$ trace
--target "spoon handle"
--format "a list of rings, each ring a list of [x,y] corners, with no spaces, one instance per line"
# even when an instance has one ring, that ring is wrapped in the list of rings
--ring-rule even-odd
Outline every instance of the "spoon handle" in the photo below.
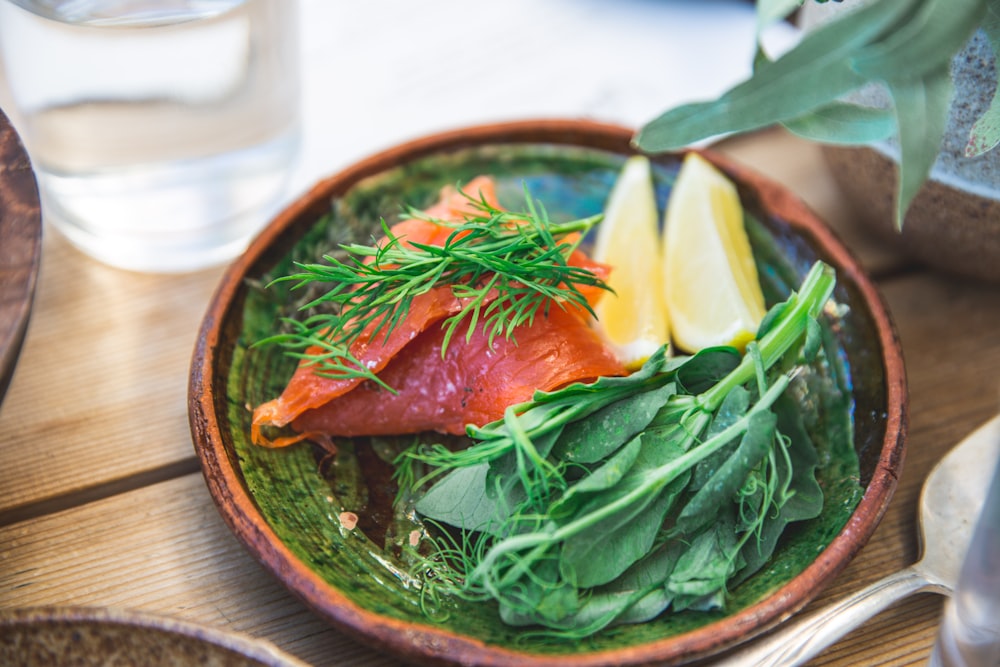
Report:
[[[932,590],[946,592],[941,586],[931,583],[917,567],[910,566],[873,583],[860,591],[807,617],[795,621],[743,648],[738,648],[718,662],[712,663],[715,667],[732,667],[744,665],[783,667],[802,664],[813,657],[864,622],[902,598],[922,590]]]

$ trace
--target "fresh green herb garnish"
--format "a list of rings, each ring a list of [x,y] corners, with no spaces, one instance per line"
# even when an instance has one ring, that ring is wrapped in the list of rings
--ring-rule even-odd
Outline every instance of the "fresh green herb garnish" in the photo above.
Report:
[[[517,327],[530,322],[553,303],[561,307],[578,307],[592,312],[580,286],[608,289],[605,283],[588,268],[570,265],[567,261],[589,229],[602,219],[600,215],[562,223],[551,222],[543,208],[526,195],[526,211],[515,213],[498,209],[484,200],[468,197],[476,211],[460,223],[436,219],[410,208],[407,215],[453,229],[442,246],[411,242],[394,234],[383,218],[381,225],[387,240],[373,245],[351,244],[339,246],[347,255],[344,260],[324,254],[324,263],[295,263],[301,271],[272,282],[293,281],[293,290],[320,283],[331,284],[329,291],[301,306],[300,311],[319,311],[302,319],[285,320],[290,330],[257,343],[280,343],[292,356],[314,365],[318,374],[340,379],[358,377],[379,382],[375,374],[350,353],[351,345],[363,335],[388,337],[406,317],[415,298],[445,285],[460,302],[460,309],[443,321],[445,336],[442,355],[459,326],[468,322],[468,337],[479,325],[492,342],[499,334],[511,339]]]
[[[463,452],[424,446],[405,452],[397,462],[404,495],[414,494],[431,479],[437,481],[416,500],[415,509],[427,520],[461,529],[459,537],[443,529],[438,551],[420,562],[427,602],[440,601],[442,592],[464,598],[496,600],[505,623],[540,626],[543,632],[583,638],[611,624],[645,621],[667,610],[722,608],[728,590],[764,564],[788,522],[818,516],[824,499],[813,474],[819,457],[801,422],[799,402],[787,394],[801,368],[819,352],[819,316],[836,282],[832,268],[817,262],[797,292],[771,310],[743,358],[731,348],[709,348],[691,357],[668,359],[661,348],[636,374],[537,394],[533,401],[509,408],[502,420],[468,431],[475,443]]]

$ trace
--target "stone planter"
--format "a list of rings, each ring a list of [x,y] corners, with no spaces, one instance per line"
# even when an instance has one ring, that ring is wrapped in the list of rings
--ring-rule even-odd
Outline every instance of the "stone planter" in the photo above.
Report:
[[[979,31],[952,61],[952,76],[956,87],[945,137],[931,176],[908,209],[901,232],[894,225],[894,208],[899,150],[895,139],[864,147],[824,146],[824,154],[838,183],[854,205],[859,223],[869,233],[918,261],[943,271],[992,282],[1000,282],[1000,147],[976,158],[965,158],[964,152],[972,124],[989,106],[995,87],[995,59],[987,38]],[[802,25],[806,28],[822,20],[827,7],[836,4],[817,5],[812,3],[805,6]],[[879,88],[861,91],[852,97],[858,102],[885,106],[890,102]]]

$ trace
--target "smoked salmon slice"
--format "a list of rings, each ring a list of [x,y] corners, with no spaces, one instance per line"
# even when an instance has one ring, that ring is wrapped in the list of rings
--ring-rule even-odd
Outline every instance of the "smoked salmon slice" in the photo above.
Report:
[[[464,331],[450,340],[445,361],[440,357],[444,333],[439,323],[462,308],[463,303],[446,284],[414,298],[406,317],[387,335],[364,333],[351,345],[351,355],[399,393],[394,395],[359,377],[332,378],[315,372],[317,367],[306,361],[301,362],[280,396],[255,408],[252,421],[252,440],[259,445],[279,446],[296,441],[296,437],[269,438],[263,430],[291,425],[296,431],[319,430],[331,435],[364,435],[412,433],[422,429],[461,433],[466,422],[480,425],[496,418],[498,405],[509,397],[510,401],[499,408],[500,416],[507,405],[529,399],[534,389],[550,390],[578,379],[626,373],[624,369],[590,329],[584,313],[576,308],[551,304],[547,317],[539,313],[533,326],[517,328],[514,342],[495,336],[491,350],[488,339],[477,330],[467,344]],[[424,212],[433,219],[461,222],[470,215],[482,214],[474,202],[480,200],[499,210],[493,179],[479,176],[459,191],[444,187],[438,202]],[[390,231],[403,244],[443,245],[456,230],[419,218],[400,221]],[[334,418],[316,416],[344,413],[332,404],[352,405],[361,422],[371,422],[376,412],[391,404],[385,416],[405,414],[411,426],[381,424],[378,431],[361,432],[361,424],[338,427]],[[446,379],[467,394],[471,388],[484,394],[483,399],[455,403],[451,394],[440,386],[417,387],[431,377]],[[586,268],[604,280],[610,269],[576,250],[567,260],[569,264]],[[546,364],[550,364],[548,375],[526,374],[523,380],[513,378],[511,369]],[[487,391],[481,371],[497,364],[497,379]],[[603,292],[598,287],[580,286],[580,291],[593,303]],[[447,363],[460,363],[469,365],[464,375]],[[428,397],[437,397],[445,402],[436,407]],[[502,350],[512,358],[498,364]],[[313,429],[307,425],[321,422],[325,427]],[[462,417],[455,406],[468,411]],[[436,347],[436,356],[426,353]]]
[[[575,381],[594,380],[601,375],[622,375],[626,372],[617,357],[608,350],[595,331],[572,312],[553,306],[547,314],[539,313],[533,324],[519,327],[513,340],[501,337],[493,340],[492,349],[487,335],[478,328],[467,342],[464,328],[449,344],[442,359],[443,328],[436,326],[424,332],[385,368],[379,377],[398,392],[394,395],[370,381],[319,408],[307,410],[291,423],[297,432],[319,432],[335,436],[388,435],[434,431],[461,435],[468,424],[481,426],[501,418],[507,407],[529,400],[536,390],[550,391]]]

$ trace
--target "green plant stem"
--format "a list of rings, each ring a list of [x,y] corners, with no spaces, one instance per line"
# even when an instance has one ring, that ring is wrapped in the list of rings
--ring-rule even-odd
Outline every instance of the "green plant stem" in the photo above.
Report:
[[[827,265],[816,263],[803,281],[799,291],[794,297],[794,302],[780,315],[778,320],[760,339],[757,344],[762,367],[769,368],[788,352],[791,347],[801,340],[802,333],[810,320],[816,318],[832,293],[836,280],[834,270]],[[720,382],[698,397],[698,403],[707,411],[714,412],[725,398],[735,387],[744,385],[751,380],[756,372],[754,359],[749,354],[744,356],[739,366]]]

